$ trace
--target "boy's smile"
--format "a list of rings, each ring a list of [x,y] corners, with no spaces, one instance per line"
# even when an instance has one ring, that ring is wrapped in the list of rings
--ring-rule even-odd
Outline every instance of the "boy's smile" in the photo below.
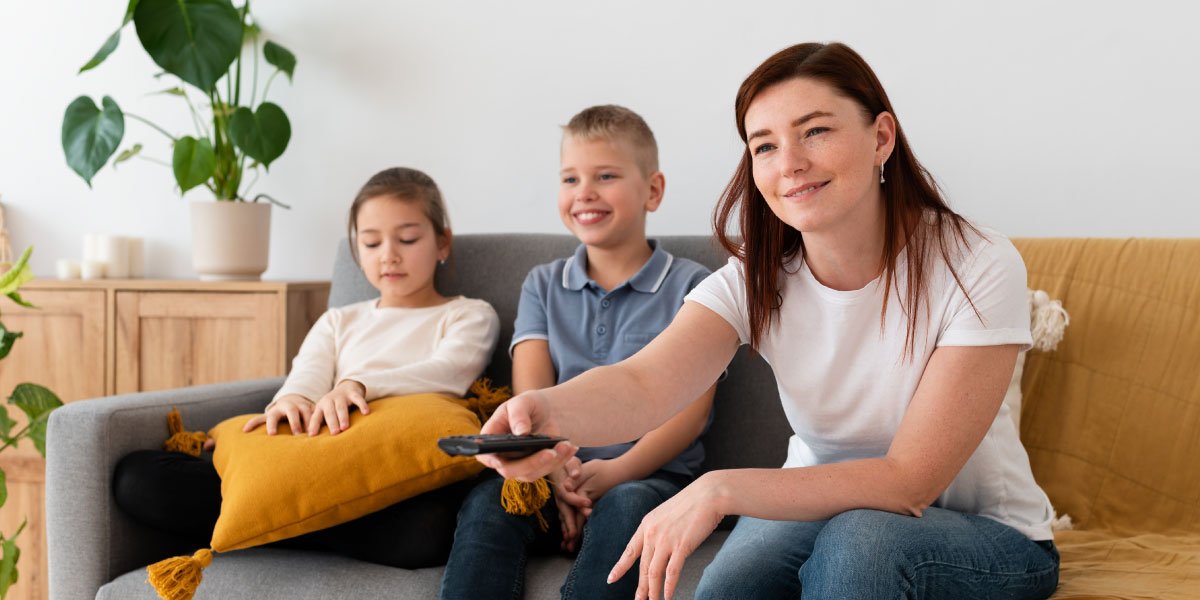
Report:
[[[627,142],[617,139],[584,139],[567,134],[562,141],[559,201],[560,217],[568,229],[585,245],[607,249],[619,247],[630,242],[644,245],[646,213],[657,209],[662,197],[662,177],[657,173],[647,176],[637,164],[633,150]]]

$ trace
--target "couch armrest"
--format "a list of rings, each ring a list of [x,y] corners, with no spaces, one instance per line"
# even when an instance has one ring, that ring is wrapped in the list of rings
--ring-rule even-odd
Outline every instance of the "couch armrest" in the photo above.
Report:
[[[231,416],[261,411],[284,382],[281,377],[107,397],[70,403],[51,413],[47,432],[46,511],[50,597],[56,600],[94,599],[98,588],[119,575],[180,551],[187,550],[181,540],[134,523],[116,507],[111,495],[111,477],[117,461],[134,450],[159,448],[167,436],[166,416],[172,406],[179,408],[187,430],[206,430]]]

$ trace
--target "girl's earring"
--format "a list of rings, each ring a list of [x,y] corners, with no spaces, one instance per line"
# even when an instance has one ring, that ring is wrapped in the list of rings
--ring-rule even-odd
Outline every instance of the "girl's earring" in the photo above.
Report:
[[[439,265],[445,265],[447,260],[446,258],[441,258],[443,259],[439,259]]]
[[[885,162],[881,162],[880,169],[880,178],[879,180],[880,184],[881,184],[885,183],[884,170],[884,166]]]

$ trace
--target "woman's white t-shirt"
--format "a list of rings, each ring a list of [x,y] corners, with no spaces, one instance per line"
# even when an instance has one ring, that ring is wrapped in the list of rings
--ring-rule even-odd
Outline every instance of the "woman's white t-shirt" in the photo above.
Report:
[[[955,269],[974,305],[974,310],[935,248],[926,273],[929,282],[927,302],[919,312],[914,355],[905,359],[907,322],[901,296],[893,286],[882,330],[880,318],[884,289],[882,276],[858,291],[836,291],[819,283],[800,257],[785,267],[782,279],[782,305],[760,343],[759,352],[773,369],[783,406],[793,431],[784,467],[802,467],[885,455],[918,385],[928,360],[937,347],[1020,344],[1023,352],[1031,343],[1025,264],[1010,241],[998,233],[980,227],[983,236],[967,230],[966,249],[952,252]],[[1045,493],[1038,487],[1006,405],[998,413],[980,445],[934,506],[989,517],[1015,528],[1034,540],[1052,539],[1053,510]],[[685,299],[709,308],[733,326],[743,344],[749,342],[749,326],[743,270],[736,258],[698,285]],[[908,263],[903,252],[898,260],[896,281],[905,282]]]
[[[306,337],[293,363],[292,370],[275,398],[297,393],[316,403],[342,380],[351,379],[364,384],[367,401],[383,397],[421,393],[443,393],[462,396],[488,364],[499,335],[499,318],[491,305],[484,301],[460,296],[440,305],[421,308],[378,308],[376,299],[330,309],[320,317]]]

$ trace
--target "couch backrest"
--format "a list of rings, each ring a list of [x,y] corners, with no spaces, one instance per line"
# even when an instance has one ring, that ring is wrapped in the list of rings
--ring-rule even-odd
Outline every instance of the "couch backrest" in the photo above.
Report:
[[[1016,239],[1015,243],[1027,264],[1030,288],[1043,289],[1062,302],[1071,317],[1063,341],[1054,353],[1030,352],[1023,377],[1022,436],[1037,478],[1060,513],[1069,513],[1078,526],[1124,533],[1173,530],[1200,532],[1200,239]]]
[[[568,235],[526,234],[468,234],[455,237],[452,258],[437,271],[437,287],[443,294],[468,296],[489,301],[500,316],[501,328],[499,343],[485,375],[498,383],[508,384],[511,380],[511,360],[508,353],[522,283],[530,268],[572,254],[578,242]],[[780,405],[773,373],[762,359],[742,348],[730,366],[728,376],[718,387],[713,425],[703,439],[706,449],[705,469],[780,466],[786,455],[786,442],[791,431]],[[338,244],[329,305],[340,306],[378,296],[354,262],[344,239]],[[659,238],[661,245],[674,255],[688,258],[715,269],[725,264],[727,256],[709,236],[669,236]]]

